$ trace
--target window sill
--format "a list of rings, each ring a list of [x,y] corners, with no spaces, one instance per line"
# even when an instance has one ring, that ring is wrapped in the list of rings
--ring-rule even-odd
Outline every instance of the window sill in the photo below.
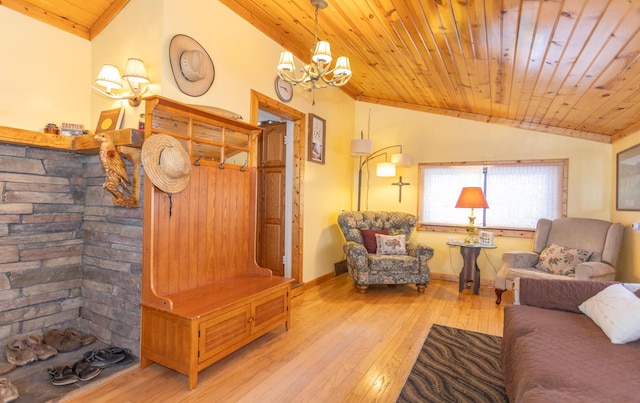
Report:
[[[536,229],[501,228],[484,227],[479,229],[494,233],[494,236],[499,237],[529,238],[533,238]],[[417,231],[437,232],[466,234],[466,227],[464,226],[439,225],[419,223],[416,228]]]

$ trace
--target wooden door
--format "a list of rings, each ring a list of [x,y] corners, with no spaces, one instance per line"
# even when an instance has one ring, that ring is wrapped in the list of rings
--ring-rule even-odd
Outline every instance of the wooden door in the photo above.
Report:
[[[258,212],[256,256],[259,266],[271,269],[274,275],[283,276],[284,270],[285,192],[286,152],[285,138],[286,132],[286,122],[263,124],[264,131],[258,142]]]

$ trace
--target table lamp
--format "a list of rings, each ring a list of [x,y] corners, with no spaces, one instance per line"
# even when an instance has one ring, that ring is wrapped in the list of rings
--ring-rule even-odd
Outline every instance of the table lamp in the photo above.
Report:
[[[477,227],[475,224],[474,208],[487,208],[489,207],[482,190],[480,187],[463,187],[455,207],[458,208],[471,208],[471,212],[469,216],[469,222],[466,227],[467,235],[464,241],[466,243],[478,243],[477,231]]]

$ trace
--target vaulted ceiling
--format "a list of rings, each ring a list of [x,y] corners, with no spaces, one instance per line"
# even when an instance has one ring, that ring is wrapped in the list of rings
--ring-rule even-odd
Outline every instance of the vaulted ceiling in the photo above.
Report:
[[[330,41],[333,56],[345,55],[350,57],[353,76],[343,90],[357,100],[435,113],[604,142],[611,142],[640,130],[640,0],[328,0],[328,7],[319,11],[318,39]],[[314,41],[314,7],[309,0],[219,0],[225,5],[303,61],[309,60]],[[0,0],[3,5],[90,40],[98,34],[129,0]]]

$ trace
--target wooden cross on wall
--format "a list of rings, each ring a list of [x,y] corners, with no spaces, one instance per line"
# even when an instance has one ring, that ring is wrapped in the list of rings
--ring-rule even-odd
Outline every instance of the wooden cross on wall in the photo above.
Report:
[[[398,182],[392,183],[392,185],[395,185],[399,187],[399,200],[400,204],[402,200],[402,187],[405,186],[410,185],[410,183],[407,183],[403,182],[402,177],[401,175]]]

